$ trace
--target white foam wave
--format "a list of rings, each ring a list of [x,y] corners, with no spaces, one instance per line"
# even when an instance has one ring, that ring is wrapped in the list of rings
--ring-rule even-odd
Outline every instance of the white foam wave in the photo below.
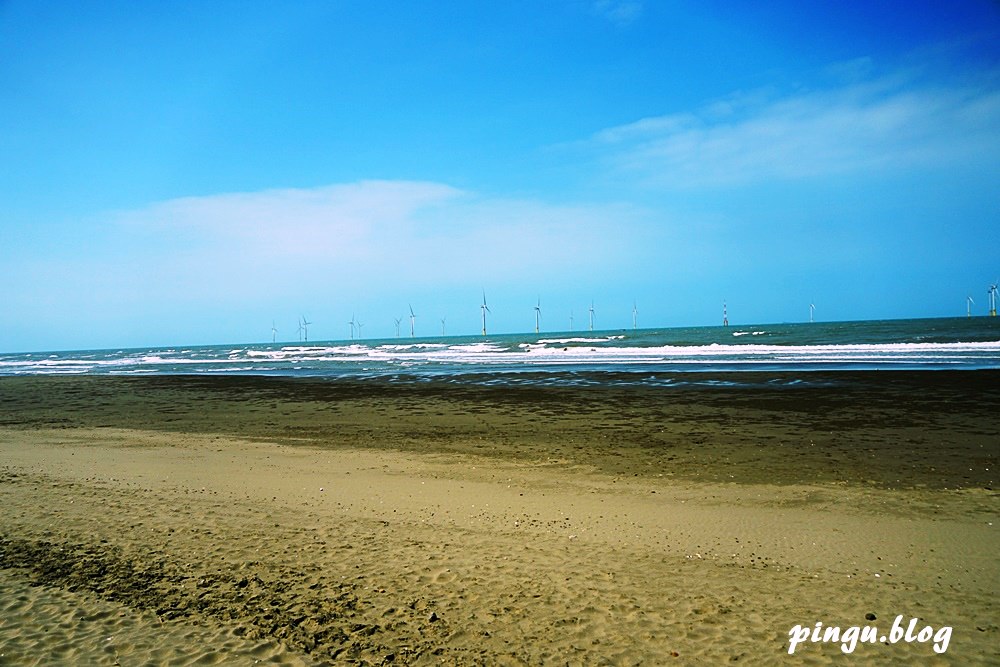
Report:
[[[564,366],[618,367],[625,365],[728,365],[783,364],[806,367],[824,364],[855,365],[955,365],[1000,367],[1000,341],[979,342],[812,345],[719,344],[636,347],[628,345],[595,346],[563,344],[570,342],[609,342],[613,337],[596,339],[548,339],[508,346],[489,341],[452,345],[437,343],[392,344],[369,347],[361,343],[324,346],[286,346],[279,348],[247,348],[237,352],[202,348],[186,352],[165,350],[35,356],[28,355],[0,358],[0,374],[44,374],[184,372],[274,372],[307,368],[320,372],[329,371],[426,366],[454,366],[463,367],[504,365],[529,367]]]
[[[474,354],[486,352],[494,352],[501,353],[506,352],[509,348],[488,342],[460,345],[453,345],[448,347],[448,350],[464,353],[469,353]]]
[[[443,343],[413,343],[409,344],[386,344],[378,347],[379,349],[390,350],[430,349],[440,349],[448,347],[448,345]]]
[[[558,339],[541,339],[537,341],[540,344],[556,344],[563,345],[571,343],[593,343],[608,342],[614,340],[619,340],[624,339],[625,335],[616,335],[607,337],[593,338],[577,337]]]

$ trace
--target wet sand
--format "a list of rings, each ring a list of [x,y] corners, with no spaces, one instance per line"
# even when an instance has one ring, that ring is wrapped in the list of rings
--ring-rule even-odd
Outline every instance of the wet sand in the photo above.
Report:
[[[886,634],[896,615],[954,629],[947,652],[939,656],[928,643],[858,644],[854,658],[873,663],[998,664],[997,596],[1000,579],[996,469],[1000,455],[1000,372],[814,374],[808,387],[775,376],[678,376],[678,382],[710,379],[739,385],[648,387],[547,387],[235,377],[0,377],[0,664],[253,664],[611,664],[772,663],[786,655],[792,625],[874,625]],[[800,643],[793,659],[805,665],[845,660],[839,644]]]

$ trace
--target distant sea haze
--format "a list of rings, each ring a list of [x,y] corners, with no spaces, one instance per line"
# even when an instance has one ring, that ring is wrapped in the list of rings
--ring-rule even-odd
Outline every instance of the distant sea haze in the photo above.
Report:
[[[815,370],[874,370],[1000,369],[1000,319],[993,317],[701,327],[449,337],[275,343],[41,353],[0,354],[0,375],[84,374],[103,375],[196,374],[241,374],[396,380],[403,381],[429,379],[499,383],[579,384],[584,383],[670,384],[678,373],[764,371],[784,373]]]

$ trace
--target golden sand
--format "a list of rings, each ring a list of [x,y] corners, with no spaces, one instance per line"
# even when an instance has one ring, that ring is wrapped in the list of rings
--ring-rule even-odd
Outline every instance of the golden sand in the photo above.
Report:
[[[954,631],[945,654],[920,641],[861,644],[847,657],[836,643],[801,643],[794,663],[998,664],[997,596],[1000,581],[998,495],[991,485],[1000,448],[991,378],[975,375],[985,383],[975,400],[957,401],[968,381],[939,376],[914,400],[903,400],[913,388],[840,386],[813,394],[723,391],[650,394],[606,391],[513,391],[404,387],[343,390],[328,383],[235,379],[120,382],[109,378],[0,379],[0,664],[613,664],[771,664],[786,658],[793,625],[877,626],[885,635],[897,615]]]

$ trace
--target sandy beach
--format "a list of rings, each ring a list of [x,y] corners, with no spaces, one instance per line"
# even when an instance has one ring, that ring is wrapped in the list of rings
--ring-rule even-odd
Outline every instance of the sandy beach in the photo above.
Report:
[[[0,387],[0,664],[358,664],[477,665],[800,664],[999,664],[998,593],[1000,582],[1000,495],[995,488],[1000,455],[1000,372],[819,373],[804,387],[780,377],[711,376],[724,384],[686,383],[671,387],[557,387],[246,377],[5,377]],[[930,640],[860,643],[846,656],[839,642],[802,642],[788,655],[792,626],[874,626],[885,636],[898,615],[922,628],[953,628],[946,652],[936,653]]]

